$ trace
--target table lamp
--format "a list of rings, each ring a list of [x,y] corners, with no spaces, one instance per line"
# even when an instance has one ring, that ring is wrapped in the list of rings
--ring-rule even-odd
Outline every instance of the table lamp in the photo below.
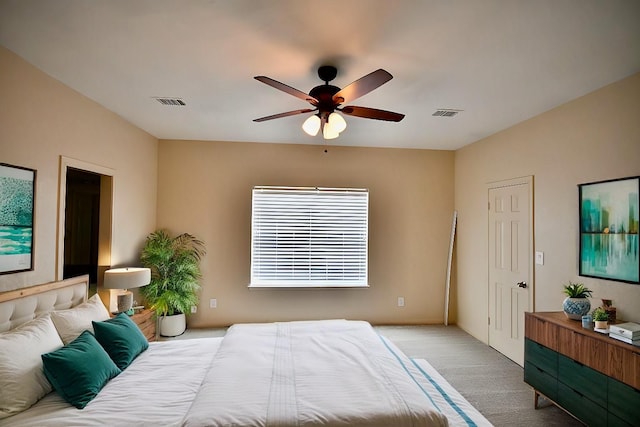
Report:
[[[113,313],[128,312],[132,311],[133,299],[133,293],[127,289],[145,286],[150,283],[151,276],[151,272],[149,268],[126,267],[128,268],[118,268],[106,270],[104,276],[104,288],[112,290],[110,293],[110,311]]]

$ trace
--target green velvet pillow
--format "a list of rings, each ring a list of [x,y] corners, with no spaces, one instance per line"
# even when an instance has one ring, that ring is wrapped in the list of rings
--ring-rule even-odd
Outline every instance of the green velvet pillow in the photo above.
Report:
[[[149,345],[147,340],[137,325],[132,321],[128,315],[121,313],[114,318],[100,322],[92,322],[96,338],[109,355],[113,361],[119,368],[123,370],[130,365],[133,360],[141,353],[147,349]]]
[[[69,403],[79,409],[84,408],[99,392],[109,380],[118,375],[121,371],[114,363],[92,334],[88,331],[84,331],[80,336],[67,345],[55,351],[41,355],[45,375],[56,391]]]

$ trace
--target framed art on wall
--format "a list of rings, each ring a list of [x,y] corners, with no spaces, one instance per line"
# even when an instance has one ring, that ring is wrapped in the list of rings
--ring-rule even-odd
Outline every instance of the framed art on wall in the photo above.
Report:
[[[34,226],[35,191],[36,170],[0,163],[0,274],[5,274],[33,270]]]
[[[583,184],[579,185],[580,232],[579,275],[589,277],[601,278],[635,284],[640,284],[639,237],[639,201],[640,177],[624,178]]]

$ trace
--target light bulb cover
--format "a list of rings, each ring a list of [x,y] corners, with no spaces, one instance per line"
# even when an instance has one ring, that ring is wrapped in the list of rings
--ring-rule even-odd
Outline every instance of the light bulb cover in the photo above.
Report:
[[[302,126],[303,131],[311,136],[315,136],[320,129],[321,123],[320,117],[314,114],[305,120]]]
[[[346,122],[343,117],[339,114],[335,112],[332,112],[328,117],[328,123],[333,131],[340,133],[345,130],[347,126]]]
[[[339,132],[335,131],[330,125],[326,124],[323,128],[323,138],[326,139],[334,139],[338,137],[339,136]]]

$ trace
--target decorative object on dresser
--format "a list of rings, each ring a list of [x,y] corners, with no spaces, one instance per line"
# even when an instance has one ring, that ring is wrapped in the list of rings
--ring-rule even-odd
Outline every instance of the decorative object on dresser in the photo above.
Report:
[[[591,315],[589,314],[582,316],[582,327],[586,329],[592,329],[593,327],[593,323],[592,325],[593,320]]]
[[[590,297],[593,292],[581,283],[577,283],[569,282],[566,286],[565,284],[563,291],[567,296],[563,302],[563,310],[567,317],[574,320],[581,320],[582,316],[588,313],[591,307],[588,297]]]
[[[151,283],[140,291],[146,301],[158,316],[159,331],[161,336],[174,336],[181,335],[186,329],[186,314],[191,312],[192,307],[197,306],[199,285],[201,274],[199,263],[205,252],[204,243],[187,232],[172,238],[166,230],[158,230],[148,236],[141,254],[141,261],[143,265],[151,269]]]
[[[617,317],[617,309],[612,304],[612,300],[610,299],[602,299],[602,306],[606,312],[608,316],[608,321],[611,325],[612,324],[616,323]]]
[[[592,315],[595,325],[594,330],[598,332],[608,333],[608,314],[603,307],[598,307],[593,311]]]
[[[640,419],[640,348],[627,344],[603,334],[582,328],[580,323],[570,321],[560,312],[544,312],[534,313],[526,312],[525,317],[525,352],[524,381],[534,388],[534,404],[537,409],[539,396],[544,396],[588,425],[601,426],[611,425],[630,426],[637,426]]]
[[[610,325],[609,330],[609,336],[619,340],[636,346],[640,346],[640,324],[632,322],[627,322],[619,324]]]
[[[129,267],[125,268],[120,268],[105,270],[103,287],[111,290],[110,295],[110,312],[115,313],[125,312],[130,315],[133,314],[132,305],[133,307],[133,294],[128,289],[141,287],[149,284],[151,279],[151,270],[148,268],[138,268]]]

